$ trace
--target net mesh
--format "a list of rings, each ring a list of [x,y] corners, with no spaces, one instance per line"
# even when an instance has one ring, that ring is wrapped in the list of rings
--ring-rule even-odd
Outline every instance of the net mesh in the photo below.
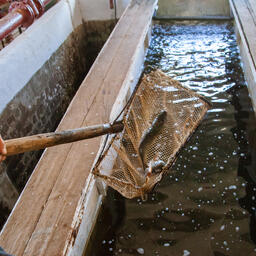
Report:
[[[210,105],[206,100],[196,93],[182,86],[179,82],[172,79],[159,70],[157,70],[143,76],[141,80],[136,94],[128,108],[125,111],[123,120],[124,130],[120,133],[112,138],[109,148],[105,151],[103,156],[92,172],[104,180],[106,184],[110,186],[127,198],[144,197],[161,179],[163,174],[169,169],[174,162],[178,152],[188,139],[192,133],[197,127],[207,111]],[[106,166],[102,160],[107,157],[116,158],[114,166]]]

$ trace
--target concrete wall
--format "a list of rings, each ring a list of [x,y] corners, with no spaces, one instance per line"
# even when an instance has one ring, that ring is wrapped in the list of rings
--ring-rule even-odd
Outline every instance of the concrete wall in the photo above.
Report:
[[[202,1],[196,0],[159,0],[158,3],[159,9],[158,7],[157,16],[160,17],[187,17],[191,16],[193,17],[216,16],[230,16],[230,9],[228,0],[200,0]]]
[[[115,10],[110,8],[109,0],[79,0],[80,10],[81,10],[81,14],[84,20],[88,21],[95,20],[111,20],[115,19]],[[120,17],[130,1],[131,0],[116,0],[116,10],[117,18],[121,18]]]
[[[0,114],[10,101],[29,81],[32,77],[43,65],[62,44],[75,29],[86,21],[99,20],[114,20],[115,11],[109,7],[109,1],[105,0],[100,0],[96,1],[92,0],[70,0],[66,1],[62,0],[55,5],[21,35],[10,44],[2,50],[0,52],[0,73],[1,81],[0,88],[1,92],[0,97]],[[121,15],[130,0],[117,0],[117,18]]]

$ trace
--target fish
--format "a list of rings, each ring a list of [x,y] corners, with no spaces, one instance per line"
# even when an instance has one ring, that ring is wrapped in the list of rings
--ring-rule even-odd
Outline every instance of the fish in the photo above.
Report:
[[[157,161],[151,160],[149,164],[149,167],[146,168],[146,176],[151,176],[151,174],[156,174],[162,172],[163,168],[166,164],[164,161],[160,160]]]
[[[139,153],[143,166],[144,170],[145,168],[144,158],[145,156],[145,148],[147,144],[151,142],[153,137],[157,134],[164,124],[167,116],[167,111],[165,110],[161,110],[153,121],[151,125],[144,133],[140,141],[138,149]],[[154,169],[155,169],[158,167],[156,166]]]

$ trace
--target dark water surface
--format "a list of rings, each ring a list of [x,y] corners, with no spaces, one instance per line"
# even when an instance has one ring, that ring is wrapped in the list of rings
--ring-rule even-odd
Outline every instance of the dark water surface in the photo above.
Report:
[[[110,189],[106,200],[103,206],[103,214],[99,218],[91,244],[93,249],[90,255],[162,255],[166,256],[209,255],[219,256],[228,255],[256,255],[256,217],[255,213],[256,201],[256,137],[255,133],[256,123],[241,66],[240,59],[232,24],[228,22],[215,23],[205,22],[186,23],[181,22],[158,25],[154,25],[152,41],[145,65],[145,72],[158,68],[188,87],[205,96],[214,105],[189,142],[181,152],[172,172],[168,173],[145,202],[140,199],[126,200],[116,192]]]

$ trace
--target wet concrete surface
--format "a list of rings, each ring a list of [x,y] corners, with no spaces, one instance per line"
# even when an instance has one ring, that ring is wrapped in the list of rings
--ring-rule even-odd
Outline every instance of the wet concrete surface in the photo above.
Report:
[[[204,120],[191,139],[181,151],[175,164],[150,195],[146,202],[139,199],[129,200],[124,198],[110,188],[89,246],[88,255],[162,255],[166,256],[209,255],[219,256],[230,255],[256,255],[256,218],[255,214],[256,196],[256,122],[242,69],[232,22],[183,22],[171,23],[156,24],[153,29],[152,41],[145,64],[145,72],[158,68],[184,85],[206,97],[213,105]]]

